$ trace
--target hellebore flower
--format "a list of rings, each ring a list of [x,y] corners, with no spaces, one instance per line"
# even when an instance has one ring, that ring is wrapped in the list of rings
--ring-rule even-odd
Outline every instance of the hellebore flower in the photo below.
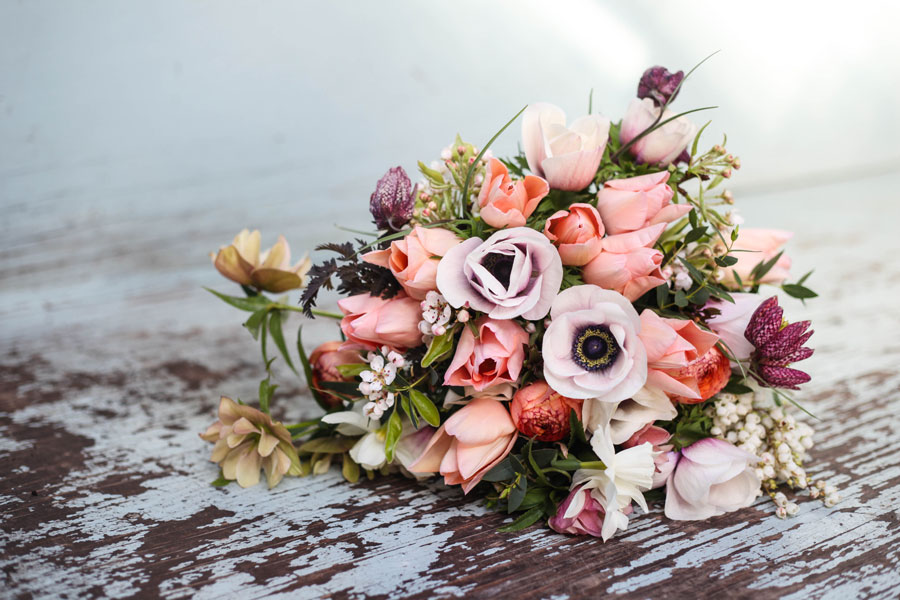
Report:
[[[674,100],[678,92],[678,87],[684,78],[684,72],[679,70],[675,73],[671,73],[665,68],[661,66],[655,66],[647,69],[643,74],[638,84],[637,95],[638,99],[650,98],[658,107]]]
[[[377,182],[376,187],[370,198],[370,211],[373,217],[375,225],[381,230],[399,231],[413,217],[414,199],[411,181],[403,168],[398,166],[389,169],[385,175]]]
[[[231,245],[221,248],[217,254],[211,256],[215,267],[225,277],[242,285],[251,286],[261,290],[278,293],[302,287],[306,284],[306,274],[310,269],[312,261],[306,256],[293,266],[290,265],[290,250],[287,242],[282,235],[273,247],[260,254],[260,234],[258,230],[251,232],[245,228],[234,239]]]
[[[804,345],[814,332],[809,330],[810,320],[785,325],[783,318],[783,310],[778,304],[777,297],[773,296],[762,303],[754,313],[750,320],[744,335],[755,348],[750,357],[754,378],[762,385],[769,387],[778,387],[797,390],[799,384],[808,382],[811,378],[807,373],[799,370],[788,368],[790,364],[810,357],[815,350]]]

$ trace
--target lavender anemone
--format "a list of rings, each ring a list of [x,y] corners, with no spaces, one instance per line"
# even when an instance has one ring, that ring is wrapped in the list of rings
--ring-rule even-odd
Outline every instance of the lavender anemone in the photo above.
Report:
[[[661,106],[674,99],[677,94],[678,87],[684,77],[683,71],[679,71],[675,73],[671,73],[665,68],[661,66],[654,66],[646,70],[643,74],[639,82],[638,87],[637,97],[641,99],[648,98],[652,99],[657,106]]]
[[[797,390],[799,384],[808,382],[811,378],[807,373],[796,369],[788,368],[789,364],[808,358],[814,353],[813,349],[802,346],[814,332],[809,330],[810,320],[787,324],[783,321],[783,310],[778,304],[777,297],[772,297],[761,303],[750,319],[744,335],[753,345],[755,349],[750,356],[755,378],[761,385]]]
[[[377,227],[381,230],[399,231],[413,217],[414,199],[411,182],[403,167],[390,168],[378,182],[375,190],[370,197],[370,211]]]

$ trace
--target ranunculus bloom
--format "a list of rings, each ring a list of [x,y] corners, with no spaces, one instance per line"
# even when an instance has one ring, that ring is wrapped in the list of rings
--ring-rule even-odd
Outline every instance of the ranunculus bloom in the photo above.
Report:
[[[342,405],[342,399],[330,393],[321,386],[322,382],[332,382],[353,381],[342,376],[338,369],[339,365],[352,364],[359,364],[364,361],[357,350],[341,350],[342,341],[330,341],[320,345],[308,356],[312,372],[312,380],[309,385],[317,390],[319,395],[328,406],[334,407]]]
[[[613,235],[635,231],[653,225],[672,222],[686,215],[693,208],[688,204],[672,204],[673,190],[667,183],[670,174],[666,171],[628,178],[606,181],[597,195],[597,208],[609,235]]]
[[[578,191],[587,187],[595,176],[603,155],[608,139],[610,120],[598,115],[587,115],[576,120],[567,129],[565,113],[557,106],[546,103],[536,103],[529,106],[523,115],[522,128],[522,138],[527,161],[531,171],[544,177],[552,188],[561,190]]]
[[[416,347],[422,344],[422,335],[417,325],[421,319],[420,302],[401,293],[392,298],[386,299],[368,294],[360,294],[344,298],[338,301],[338,306],[345,315],[341,322],[341,328],[348,341],[344,348],[355,347],[373,350],[383,345],[400,350]]]
[[[436,274],[439,261],[449,249],[460,243],[460,239],[453,233],[445,229],[416,226],[411,233],[402,239],[393,241],[388,249],[369,252],[363,256],[363,260],[389,269],[410,297],[420,300],[424,299],[428,291],[436,290]]]
[[[555,213],[545,221],[544,234],[557,246],[563,265],[583,266],[598,254],[602,247],[602,239],[605,232],[604,224],[597,210],[592,205],[581,203],[575,203],[570,206],[568,211],[562,210]]]
[[[570,433],[570,412],[574,409],[580,420],[582,401],[564,397],[550,388],[545,381],[539,381],[519,389],[514,396],[510,405],[510,412],[514,423],[519,432],[530,438],[535,436],[538,441],[550,442],[562,440]]]
[[[640,336],[647,352],[648,368],[648,386],[659,389],[667,393],[693,399],[702,400],[695,373],[688,374],[681,370],[714,347],[718,340],[717,334],[701,330],[692,320],[665,318],[659,317],[652,309],[645,309],[641,314],[642,327]]]
[[[730,360],[716,347],[712,347],[705,353],[680,369],[674,374],[674,378],[685,384],[693,390],[697,391],[699,397],[690,396],[672,395],[672,401],[684,404],[693,404],[702,402],[712,397],[726,386],[732,374]]]
[[[740,228],[738,237],[733,244],[732,250],[742,250],[731,255],[739,261],[732,266],[724,269],[725,277],[723,282],[736,284],[734,273],[738,274],[744,283],[751,283],[751,271],[760,263],[769,261],[779,253],[784,245],[794,234],[785,230]],[[787,255],[783,255],[758,283],[780,284],[788,278],[792,261]]]
[[[641,321],[631,303],[619,293],[591,285],[573,286],[560,293],[552,303],[551,322],[544,334],[542,353],[544,361],[544,378],[553,389],[569,398],[580,399],[594,398],[604,402],[618,402],[629,397],[643,387],[647,377],[647,363],[645,349],[639,337]]]
[[[290,263],[290,250],[287,242],[282,235],[273,247],[260,254],[260,234],[258,230],[251,232],[244,228],[234,239],[231,245],[221,248],[217,254],[211,255],[215,267],[225,277],[240,284],[275,293],[282,292],[302,287],[306,284],[306,274],[312,265],[310,260],[306,255],[292,267]]]
[[[727,442],[716,438],[705,438],[681,450],[675,466],[666,483],[665,515],[672,520],[699,520],[733,511],[751,505],[759,494],[760,482],[753,467],[759,460],[756,456],[738,448]]]
[[[657,165],[664,167],[675,161],[693,140],[699,129],[685,117],[681,117],[657,129],[634,143],[629,150],[640,163]],[[654,124],[657,120],[660,110],[651,98],[633,99],[630,103],[621,123],[620,140],[623,145],[629,142]],[[675,116],[668,108],[663,114],[661,122]]]
[[[660,390],[646,386],[636,392],[629,398],[617,403],[611,403],[593,399],[586,400],[583,409],[583,423],[588,431],[608,430],[610,439],[613,444],[623,444],[637,432],[657,421],[671,421],[677,416],[677,410],[667,395]]]
[[[441,472],[447,485],[461,484],[466,494],[481,481],[482,477],[508,455],[514,444],[518,434],[507,409],[501,402],[488,397],[480,397],[473,400],[448,418],[432,437],[420,458],[408,468],[412,473],[428,473]]]
[[[660,267],[664,254],[652,247],[665,228],[666,224],[658,224],[636,231],[607,237],[603,240],[601,252],[584,267],[583,278],[585,282],[622,293],[629,301],[634,301],[648,291],[664,283]]]
[[[437,286],[450,305],[457,308],[467,305],[496,319],[511,319],[518,316],[532,321],[545,317],[561,285],[563,274],[562,264],[558,252],[544,235],[530,228],[519,227],[498,231],[484,241],[478,238],[471,238],[450,249],[438,265]]]
[[[705,309],[714,308],[720,310],[719,314],[707,319],[707,324],[720,338],[737,360],[747,360],[754,349],[753,345],[747,339],[744,334],[751,317],[764,299],[758,294],[744,293],[731,293],[734,303],[716,299],[712,299],[706,304]]]
[[[236,480],[240,486],[246,488],[259,483],[261,467],[265,472],[269,489],[278,484],[285,474],[300,475],[300,463],[290,432],[279,422],[274,422],[269,415],[249,406],[239,404],[231,399],[223,396],[220,401],[218,414],[219,420],[209,427],[200,437],[215,444],[210,460],[219,464],[225,479]]]
[[[488,224],[495,228],[518,227],[524,226],[528,217],[534,212],[540,201],[549,193],[549,187],[546,181],[538,176],[528,175],[522,181],[512,182],[505,164],[492,157],[488,163],[483,184],[479,193],[480,216]]]
[[[528,342],[529,334],[512,320],[497,320],[483,317],[474,324],[480,336],[476,340],[470,327],[464,327],[453,358],[445,373],[444,384],[454,386],[470,386],[478,392],[499,384],[515,382],[520,374],[525,355],[525,346]]]

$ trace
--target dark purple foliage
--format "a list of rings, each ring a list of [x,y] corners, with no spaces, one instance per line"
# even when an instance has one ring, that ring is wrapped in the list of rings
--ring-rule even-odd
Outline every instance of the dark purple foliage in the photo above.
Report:
[[[403,168],[398,166],[390,169],[378,182],[375,190],[370,197],[370,211],[377,227],[381,230],[399,231],[403,226],[407,224],[413,215],[414,201],[411,182]]]
[[[756,372],[754,377],[763,385],[798,390],[798,385],[809,381],[811,376],[800,370],[788,368],[789,364],[808,358],[815,352],[804,345],[814,332],[809,330],[810,322],[806,321],[789,324],[783,327],[783,310],[778,304],[777,297],[771,297],[762,303],[753,314],[744,333],[746,339],[754,345],[755,350],[751,355],[751,362]]]
[[[671,73],[665,68],[661,66],[654,66],[646,70],[643,74],[639,82],[637,95],[639,99],[651,98],[657,106],[661,106],[674,99],[677,94],[678,87],[684,77],[683,71],[679,71],[675,73]]]

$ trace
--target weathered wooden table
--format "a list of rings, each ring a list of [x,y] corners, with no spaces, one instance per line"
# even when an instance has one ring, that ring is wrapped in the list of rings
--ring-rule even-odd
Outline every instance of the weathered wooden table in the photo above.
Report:
[[[227,290],[204,256],[243,224],[217,220],[212,199],[181,203],[179,193],[155,213],[142,213],[141,204],[117,204],[121,189],[95,212],[56,208],[53,194],[26,203],[6,202],[0,302],[3,341],[0,362],[0,597],[400,597],[533,598],[726,596],[807,598],[896,597],[900,592],[900,264],[898,177],[894,175],[785,193],[741,197],[747,223],[791,228],[798,233],[790,248],[797,274],[816,266],[811,283],[822,296],[805,306],[788,301],[790,317],[813,319],[815,356],[806,363],[814,378],[801,397],[820,418],[810,470],[838,485],[845,500],[830,510],[817,501],[802,502],[798,517],[779,521],[768,502],[702,523],[666,521],[659,508],[633,518],[628,530],[604,545],[598,539],[565,537],[538,526],[513,535],[494,531],[506,520],[441,484],[420,485],[397,476],[347,485],[338,473],[285,481],[274,490],[210,487],[217,470],[208,460],[209,447],[196,436],[212,421],[219,394],[252,398],[261,373],[256,348],[234,312],[200,289],[201,284]],[[329,228],[339,211],[311,211],[309,202],[269,207],[267,241],[279,225],[297,247],[345,235]],[[303,384],[286,371],[278,371],[277,413],[292,420],[316,414]],[[309,346],[333,336],[332,324],[316,322],[308,327]]]

